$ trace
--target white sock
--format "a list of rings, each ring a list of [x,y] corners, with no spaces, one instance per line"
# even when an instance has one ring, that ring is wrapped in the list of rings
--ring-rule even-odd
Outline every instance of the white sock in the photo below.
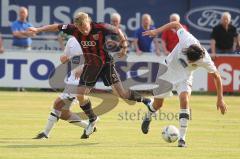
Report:
[[[152,112],[156,112],[157,110],[154,108],[153,103],[150,105],[150,108]]]
[[[67,121],[72,124],[78,126],[83,127],[81,128],[86,128],[88,125],[89,124],[88,121],[82,120],[81,119],[76,113],[71,113],[71,115]]]
[[[49,134],[52,129],[54,125],[58,120],[61,115],[61,111],[59,111],[55,109],[53,109],[49,116],[48,121],[45,128],[44,133],[46,136],[49,136]]]
[[[148,111],[148,113],[146,115],[147,118],[151,119],[152,115],[156,115],[156,111],[158,111],[154,108],[153,103],[153,102],[152,100],[150,107],[149,107],[151,111]]]
[[[185,141],[185,139],[187,131],[188,122],[189,118],[189,113],[190,115],[189,109],[180,109],[179,120],[180,127],[179,130],[180,135],[179,133],[179,138]]]

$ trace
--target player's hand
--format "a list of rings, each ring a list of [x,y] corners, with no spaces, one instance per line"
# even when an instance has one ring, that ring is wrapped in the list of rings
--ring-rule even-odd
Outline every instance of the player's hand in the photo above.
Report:
[[[80,77],[82,73],[82,69],[77,69],[75,72],[75,79],[80,79]]]
[[[41,31],[40,30],[39,28],[32,27],[30,27],[26,30],[30,33],[29,34],[35,35],[33,34],[37,34]]]
[[[127,48],[122,48],[118,54],[119,59],[120,58],[124,57],[127,53]]]
[[[66,55],[61,55],[60,58],[60,60],[62,64],[66,63],[69,59],[70,58]]]
[[[26,32],[25,30],[25,34],[29,37],[33,37],[37,35],[33,32],[27,30]]]
[[[136,51],[136,55],[140,56],[141,54],[142,56],[142,51],[138,49]]]
[[[4,52],[4,48],[0,48],[0,53],[3,53]]]
[[[145,36],[154,37],[158,35],[157,31],[155,30],[150,30],[143,32],[142,35]]]
[[[211,53],[213,54],[210,54],[211,59],[214,60],[216,59],[216,53]]]
[[[156,50],[156,55],[159,56],[161,56],[161,52],[159,48]]]
[[[227,104],[221,99],[222,100],[218,100],[217,103],[217,110],[220,110],[222,112],[220,113],[224,115],[227,111]]]
[[[167,56],[172,52],[166,51],[164,51],[164,55]]]

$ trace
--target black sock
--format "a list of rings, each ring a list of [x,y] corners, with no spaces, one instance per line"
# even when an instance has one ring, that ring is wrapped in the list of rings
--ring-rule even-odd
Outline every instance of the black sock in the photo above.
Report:
[[[135,91],[129,90],[130,92],[130,97],[127,99],[130,100],[139,102],[143,102],[143,98],[144,99],[140,94]]]
[[[96,120],[97,116],[93,111],[92,106],[90,101],[89,101],[85,104],[80,106],[81,108],[85,113],[88,117],[89,118],[89,122],[94,122],[92,121]]]
[[[151,102],[151,99],[143,97],[142,102],[146,104]]]

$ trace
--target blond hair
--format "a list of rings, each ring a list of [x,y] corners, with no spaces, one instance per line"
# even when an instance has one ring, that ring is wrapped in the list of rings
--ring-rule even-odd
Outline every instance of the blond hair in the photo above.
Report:
[[[111,19],[115,19],[115,18],[119,20],[120,21],[121,21],[121,17],[119,13],[115,13],[111,14]]]
[[[231,14],[228,12],[223,12],[221,18],[222,20],[224,16],[225,17],[226,16],[230,22],[231,20]]]
[[[146,13],[142,15],[142,19],[147,18],[151,21],[151,25],[154,25],[154,22],[150,14]]]
[[[179,22],[180,21],[180,17],[179,14],[175,13],[172,13],[170,16],[170,20],[172,20],[173,18],[177,19],[175,20]]]
[[[152,21],[151,15],[146,13],[142,15],[142,19],[145,18],[147,18],[151,20]]]
[[[82,26],[84,24],[92,21],[88,14],[83,12],[79,12],[75,15],[74,20],[74,24],[78,26]]]

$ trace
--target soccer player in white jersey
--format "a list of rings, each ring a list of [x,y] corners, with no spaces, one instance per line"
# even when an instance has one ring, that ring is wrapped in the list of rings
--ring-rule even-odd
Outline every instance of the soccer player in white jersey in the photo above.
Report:
[[[180,110],[179,119],[180,129],[179,127],[180,134],[178,142],[178,147],[186,147],[185,138],[188,124],[189,116],[189,101],[192,89],[192,81],[193,77],[192,75],[193,71],[200,67],[204,68],[213,76],[215,83],[217,95],[217,109],[221,111],[222,114],[225,114],[227,110],[227,106],[223,99],[223,94],[222,83],[220,75],[210,57],[206,49],[201,46],[199,41],[191,34],[184,29],[179,22],[171,22],[160,27],[156,29],[147,31],[142,34],[148,36],[154,37],[165,30],[170,29],[176,29],[179,40],[179,42],[172,51],[167,57],[165,61],[167,68],[168,68],[166,72],[158,77],[160,79],[158,83],[160,88],[169,83],[173,86],[163,93],[161,90],[154,92],[161,92],[161,93],[154,93],[154,100],[152,104],[148,108],[149,112],[143,121],[142,126],[142,132],[147,135],[149,127],[151,120],[151,115],[162,107],[164,100],[164,98],[170,95],[172,90],[175,89],[178,94],[180,102]]]
[[[35,137],[34,139],[41,139],[48,138],[51,130],[59,119],[65,120],[72,124],[85,128],[89,125],[88,121],[81,120],[81,118],[77,114],[70,111],[71,106],[73,102],[76,97],[76,95],[64,92],[59,95],[59,97],[55,100],[54,104],[53,109],[48,118],[48,121],[44,130]],[[64,63],[68,61],[71,57],[82,54],[82,50],[78,42],[75,38],[76,37],[71,37],[68,41],[65,48],[64,53],[65,54],[60,57],[61,62]],[[69,84],[70,85],[76,85],[76,89],[79,82],[79,80],[76,76],[77,73],[80,78],[81,68],[77,67],[77,68],[71,71],[71,75],[67,78],[66,82],[66,86],[65,89],[67,89]],[[88,137],[84,132],[81,138],[88,138]]]

